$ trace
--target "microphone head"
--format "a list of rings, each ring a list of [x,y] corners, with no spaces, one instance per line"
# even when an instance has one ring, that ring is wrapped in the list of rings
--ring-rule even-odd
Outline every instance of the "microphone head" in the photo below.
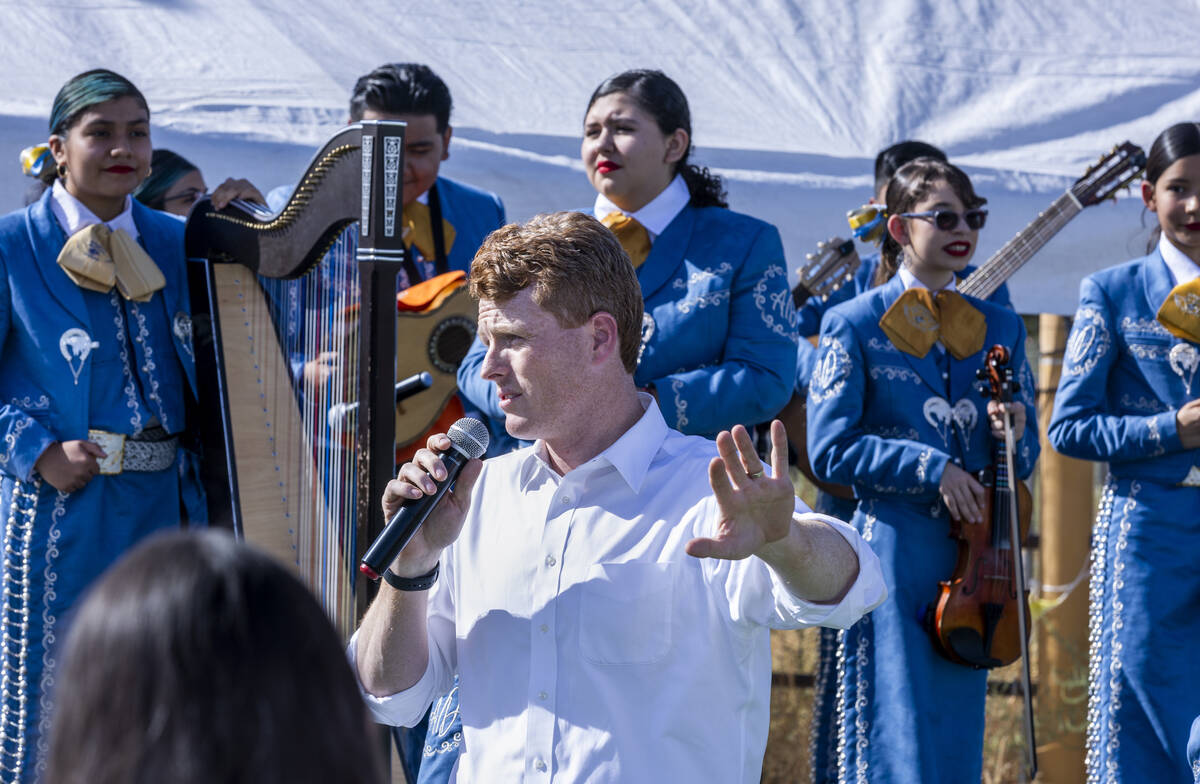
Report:
[[[482,457],[486,451],[489,443],[489,433],[486,425],[476,418],[465,417],[459,419],[448,428],[447,435],[457,449],[469,458],[473,459]]]

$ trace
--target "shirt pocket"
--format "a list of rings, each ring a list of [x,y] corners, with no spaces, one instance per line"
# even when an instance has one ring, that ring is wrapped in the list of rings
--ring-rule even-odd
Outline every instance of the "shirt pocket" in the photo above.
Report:
[[[671,611],[673,599],[673,563],[600,563],[590,567],[586,581],[581,585],[580,642],[584,659],[596,664],[611,665],[652,663],[665,658],[672,644]]]

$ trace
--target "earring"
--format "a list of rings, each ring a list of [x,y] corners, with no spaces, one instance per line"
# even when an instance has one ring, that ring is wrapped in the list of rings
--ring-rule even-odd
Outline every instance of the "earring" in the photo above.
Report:
[[[147,172],[146,173],[145,178],[149,178],[151,175],[153,170],[151,166],[147,168]]]
[[[65,180],[67,172],[67,166],[63,163],[59,163],[56,167],[56,172],[59,179],[63,179]]]

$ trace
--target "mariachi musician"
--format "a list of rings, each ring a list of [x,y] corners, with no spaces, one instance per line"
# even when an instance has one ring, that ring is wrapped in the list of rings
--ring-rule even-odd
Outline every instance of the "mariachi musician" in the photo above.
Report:
[[[887,230],[880,263],[885,283],[826,313],[808,401],[810,456],[820,479],[853,487],[859,502],[852,521],[880,557],[891,593],[886,603],[842,635],[837,646],[835,726],[839,778],[861,773],[878,781],[965,782],[981,779],[986,672],[953,663],[937,652],[920,617],[924,606],[935,598],[939,580],[949,580],[956,564],[956,544],[949,537],[951,516],[972,525],[983,522],[984,489],[972,474],[992,461],[994,435],[1003,434],[1001,412],[1007,405],[1016,438],[1016,473],[1029,476],[1038,452],[1030,370],[1024,357],[1024,324],[1011,310],[956,293],[955,276],[971,257],[987,214],[964,172],[938,160],[918,159],[898,169],[887,188]],[[974,383],[987,349],[998,343],[1009,350],[1021,387],[1021,402],[984,404]]]

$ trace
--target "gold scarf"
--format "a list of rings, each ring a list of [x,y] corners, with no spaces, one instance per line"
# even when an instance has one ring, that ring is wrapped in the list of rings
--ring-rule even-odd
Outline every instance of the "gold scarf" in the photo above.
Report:
[[[134,239],[123,228],[112,231],[104,223],[91,225],[69,237],[57,259],[58,264],[74,282],[82,288],[100,292],[109,292],[114,284],[125,299],[141,302],[149,301],[155,292],[165,287],[165,279],[159,267]]]
[[[404,207],[402,212],[403,232],[402,239],[406,248],[410,249],[415,245],[425,261],[436,262],[436,247],[432,230],[429,206],[416,200]],[[444,250],[448,255],[454,242],[456,234],[453,226],[443,218],[442,226],[445,245]]]
[[[977,353],[982,349],[986,334],[986,318],[958,292],[942,290],[933,295],[926,288],[914,287],[905,291],[888,310],[878,324],[894,345],[908,354],[923,358],[939,339],[955,358],[964,359]]]
[[[1189,282],[1175,286],[1162,304],[1157,314],[1157,319],[1169,332],[1177,337],[1200,344],[1200,277]]]
[[[614,233],[629,256],[635,269],[641,266],[647,258],[651,248],[651,242],[648,232],[644,226],[634,218],[616,210],[602,218],[602,223]]]

